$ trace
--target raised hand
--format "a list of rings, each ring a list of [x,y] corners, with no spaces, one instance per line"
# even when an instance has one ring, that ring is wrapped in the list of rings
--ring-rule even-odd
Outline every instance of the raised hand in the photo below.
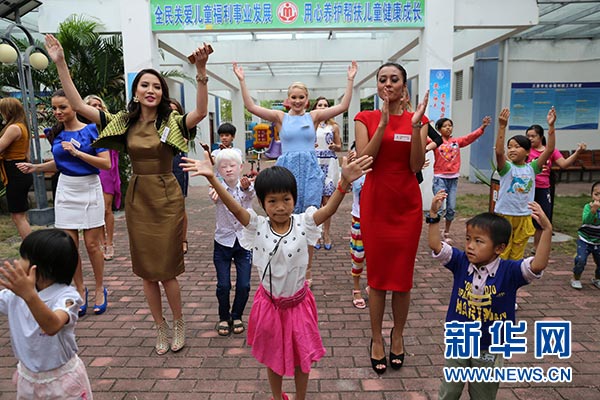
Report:
[[[241,81],[245,79],[244,69],[235,62],[233,64],[233,69],[234,73],[238,79],[239,80]]]
[[[213,52],[212,47],[208,44],[205,43],[192,52],[192,54],[194,57],[195,62],[193,63],[198,67],[205,68],[207,62],[210,54]]]
[[[357,73],[358,66],[356,61],[352,61],[350,66],[348,68],[348,78],[349,80],[353,80],[355,77]]]
[[[184,162],[180,163],[180,167],[187,172],[192,172],[191,176],[197,176],[201,175],[207,178],[211,178],[215,176],[214,173],[213,166],[210,160],[210,155],[205,150],[204,155],[204,160],[197,160],[186,157],[181,157]]]
[[[31,266],[26,272],[25,267],[21,266],[19,260],[14,260],[13,265],[7,261],[4,262],[4,266],[0,268],[0,284],[13,292],[18,296],[26,300],[31,295],[36,293],[35,282],[36,284],[36,266]]]
[[[360,157],[349,163],[346,156],[343,157],[341,175],[346,181],[350,183],[357,179],[363,175],[371,171],[370,167],[373,161],[373,156],[364,155]]]
[[[64,61],[64,51],[59,41],[51,34],[47,34],[45,37],[45,47],[48,54],[52,60],[56,63],[60,61]]]
[[[349,150],[346,156],[347,160],[347,162],[351,162],[355,159],[357,154],[356,151],[352,150]]]
[[[443,203],[443,202],[447,197],[447,193],[443,189],[439,191],[438,191],[433,198],[430,210],[430,217],[436,215],[440,209]]]
[[[508,108],[505,108],[501,110],[499,117],[498,116],[499,127],[504,128],[507,126],[509,117],[510,116],[510,112]]]
[[[549,111],[547,115],[547,122],[549,126],[549,127],[553,127],[555,123],[556,119],[556,111],[554,107],[555,106],[552,106]]]
[[[240,185],[243,190],[247,190],[250,186],[251,185],[251,181],[248,177],[244,176],[243,175],[240,179]]]
[[[581,152],[586,150],[587,148],[587,144],[582,142],[583,143],[578,143],[577,147],[576,152]]]
[[[491,117],[489,116],[485,116],[482,121],[482,128],[484,128],[484,129],[491,124]]]
[[[427,90],[423,98],[422,102],[420,102],[417,106],[413,115],[411,121],[412,124],[416,124],[420,122],[426,110],[428,103],[429,90]]]
[[[386,127],[389,121],[389,96],[388,89],[384,88],[383,96],[382,97],[383,101],[383,105],[381,111],[381,116],[379,124],[380,127]]]
[[[548,218],[541,207],[537,202],[528,202],[528,207],[532,212],[532,217],[539,225],[543,230],[552,229],[552,226]]]

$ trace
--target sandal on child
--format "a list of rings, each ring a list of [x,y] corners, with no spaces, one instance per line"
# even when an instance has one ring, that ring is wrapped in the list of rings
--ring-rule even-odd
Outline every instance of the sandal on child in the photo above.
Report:
[[[233,320],[232,328],[232,332],[235,334],[240,334],[244,332],[245,331],[245,327],[243,321],[239,319],[234,319],[236,320]]]
[[[365,300],[361,297],[362,298],[355,298],[354,296],[358,294],[359,295],[361,294],[361,290],[352,290],[353,300],[352,299],[353,306],[359,309],[364,309],[366,308],[366,304]]]
[[[221,336],[229,336],[231,333],[231,327],[229,323],[229,321],[221,321],[217,323],[216,327],[217,333]]]
[[[284,392],[282,392],[282,400],[289,400],[289,399],[288,395]],[[271,400],[274,400],[273,396],[272,398],[271,396]]]

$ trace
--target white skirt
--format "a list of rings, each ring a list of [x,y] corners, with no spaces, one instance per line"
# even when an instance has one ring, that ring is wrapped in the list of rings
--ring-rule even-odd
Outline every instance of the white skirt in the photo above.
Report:
[[[56,193],[55,204],[55,227],[61,229],[89,229],[103,226],[105,209],[101,183],[98,174],[83,176],[69,176],[61,173],[59,177]]]

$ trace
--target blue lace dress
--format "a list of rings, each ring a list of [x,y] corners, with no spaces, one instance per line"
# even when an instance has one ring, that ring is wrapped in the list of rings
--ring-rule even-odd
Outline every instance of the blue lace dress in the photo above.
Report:
[[[297,214],[303,213],[309,206],[320,207],[323,187],[323,180],[324,176],[317,159],[315,149],[315,141],[316,135],[313,121],[309,113],[306,113],[301,116],[297,116],[286,114],[285,113],[280,134],[282,149],[282,154],[278,159],[275,165],[285,167],[291,171],[296,178],[298,193],[298,197],[294,211]]]

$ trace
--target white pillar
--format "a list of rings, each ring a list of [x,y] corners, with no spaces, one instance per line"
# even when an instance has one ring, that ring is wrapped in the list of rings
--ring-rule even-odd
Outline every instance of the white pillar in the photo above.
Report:
[[[160,59],[158,51],[158,44],[156,36],[152,33],[151,24],[149,0],[130,0],[120,2],[121,8],[121,28],[123,40],[123,50],[124,66],[126,81],[126,95],[127,102],[131,97],[131,90],[130,85],[137,73],[142,69],[149,68],[153,68],[158,70]]]
[[[240,149],[245,158],[246,127],[244,113],[244,105],[241,90],[237,90],[231,94],[232,118],[231,123],[237,128],[236,135],[234,141],[234,147]]]
[[[357,86],[353,87],[352,98],[348,110],[348,151],[355,140],[355,125],[354,118],[360,111],[360,90]]]
[[[455,0],[428,0],[424,28],[421,32],[419,47],[420,51],[419,58],[419,84],[418,88],[419,100],[422,100],[425,93],[429,88],[430,80],[430,69],[449,69],[452,78],[453,55],[454,19]],[[421,190],[424,210],[429,210],[432,200],[433,156],[427,155],[431,162],[424,172],[424,180],[421,186]],[[451,80],[450,95],[453,96],[452,84]],[[453,101],[449,98],[448,105]],[[452,118],[448,113],[447,117]]]

